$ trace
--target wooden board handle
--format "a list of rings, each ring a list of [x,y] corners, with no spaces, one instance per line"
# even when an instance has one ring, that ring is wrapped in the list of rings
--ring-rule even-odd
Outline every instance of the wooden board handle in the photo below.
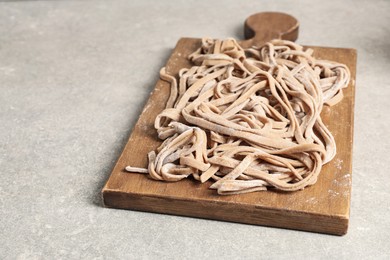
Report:
[[[245,48],[253,46],[261,47],[264,43],[273,39],[282,39],[286,40],[295,41],[298,36],[299,24],[297,20],[292,16],[284,13],[276,12],[263,12],[252,15],[246,19],[244,27],[245,38],[246,40],[240,42],[240,45]]]

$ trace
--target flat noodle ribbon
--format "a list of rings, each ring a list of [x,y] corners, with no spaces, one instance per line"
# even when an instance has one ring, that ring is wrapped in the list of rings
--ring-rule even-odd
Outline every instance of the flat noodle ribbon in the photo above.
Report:
[[[330,61],[314,59],[312,51],[290,41],[274,40],[259,48],[252,47],[244,51],[234,39],[216,40],[204,38],[200,48],[189,56],[194,65],[191,69],[182,69],[179,73],[179,80],[167,74],[164,67],[160,72],[161,79],[170,83],[171,89],[166,108],[156,117],[155,126],[160,138],[165,140],[158,149],[148,154],[149,164],[148,169],[127,166],[126,170],[130,172],[148,173],[151,178],[162,181],[177,181],[190,176],[203,183],[209,180],[215,181],[210,187],[222,195],[235,194],[266,190],[271,187],[277,190],[290,191],[300,190],[315,183],[323,165],[331,160],[335,156],[336,150],[335,140],[321,119],[320,114],[324,105],[334,105],[342,99],[342,89],[347,87],[351,74],[345,65]]]

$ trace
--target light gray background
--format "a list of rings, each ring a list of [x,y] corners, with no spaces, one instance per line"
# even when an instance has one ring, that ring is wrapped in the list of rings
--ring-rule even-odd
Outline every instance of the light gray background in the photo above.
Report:
[[[390,95],[390,1],[202,1],[0,1],[0,259],[44,259],[193,258],[201,257],[224,258],[292,258],[309,259],[313,254],[317,258],[386,258],[390,252],[390,179],[389,164],[390,144],[388,135],[390,127],[389,101]],[[351,220],[348,234],[342,237],[206,220],[102,208],[100,192],[129,135],[134,124],[158,77],[158,71],[165,63],[172,49],[180,37],[242,37],[243,22],[248,15],[261,11],[283,11],[294,15],[301,22],[299,44],[357,48],[358,52],[358,65]]]

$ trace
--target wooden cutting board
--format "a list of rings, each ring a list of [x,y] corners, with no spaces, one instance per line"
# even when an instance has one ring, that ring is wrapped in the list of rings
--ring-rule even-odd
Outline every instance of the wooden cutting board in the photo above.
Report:
[[[352,78],[348,87],[344,92],[344,99],[334,107],[324,107],[322,114],[323,120],[335,137],[337,145],[337,155],[332,161],[324,166],[316,184],[301,191],[293,192],[286,192],[268,191],[237,195],[223,196],[217,195],[216,191],[208,189],[212,182],[203,183],[188,179],[173,183],[161,182],[150,179],[145,175],[128,173],[124,171],[125,166],[130,165],[137,167],[147,167],[147,153],[157,147],[161,143],[153,126],[155,116],[162,111],[168,98],[170,87],[168,83],[159,80],[140,116],[127,143],[102,192],[104,205],[108,207],[196,217],[252,224],[285,228],[341,235],[347,232],[349,218],[351,191],[353,127],[356,60],[356,50],[350,49],[319,47],[309,47],[314,49],[314,57],[331,60],[346,64],[350,68]],[[280,13],[259,13],[248,18],[245,23],[245,36],[252,39],[240,42],[242,46],[260,45],[265,42],[274,38],[296,40],[298,33],[298,23],[294,17]],[[200,39],[186,38],[181,38],[178,42],[166,65],[167,72],[172,75],[177,75],[180,69],[184,67],[192,67],[187,59],[188,55],[196,50],[201,44]]]

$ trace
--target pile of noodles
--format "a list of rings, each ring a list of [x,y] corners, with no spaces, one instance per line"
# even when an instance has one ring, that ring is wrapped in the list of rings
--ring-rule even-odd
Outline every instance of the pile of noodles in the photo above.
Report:
[[[180,71],[178,80],[174,77],[167,74],[163,68],[160,73],[162,79],[169,82],[171,87],[170,95],[165,108],[156,118],[155,125],[160,139],[164,140],[161,146],[148,154],[149,164],[147,169],[128,166],[127,171],[148,173],[152,179],[163,181],[177,181],[190,176],[202,182],[209,180],[215,181],[210,188],[217,189],[218,194],[236,194],[264,190],[271,188],[286,191],[299,190],[315,183],[323,165],[328,162],[335,156],[336,146],[334,138],[322,121],[320,115],[324,105],[334,105],[342,99],[342,89],[347,87],[350,77],[349,70],[345,65],[330,61],[315,59],[312,55],[313,51],[289,41],[274,40],[259,48],[242,49],[234,39],[221,40],[203,39],[201,48],[188,57],[195,66]]]

